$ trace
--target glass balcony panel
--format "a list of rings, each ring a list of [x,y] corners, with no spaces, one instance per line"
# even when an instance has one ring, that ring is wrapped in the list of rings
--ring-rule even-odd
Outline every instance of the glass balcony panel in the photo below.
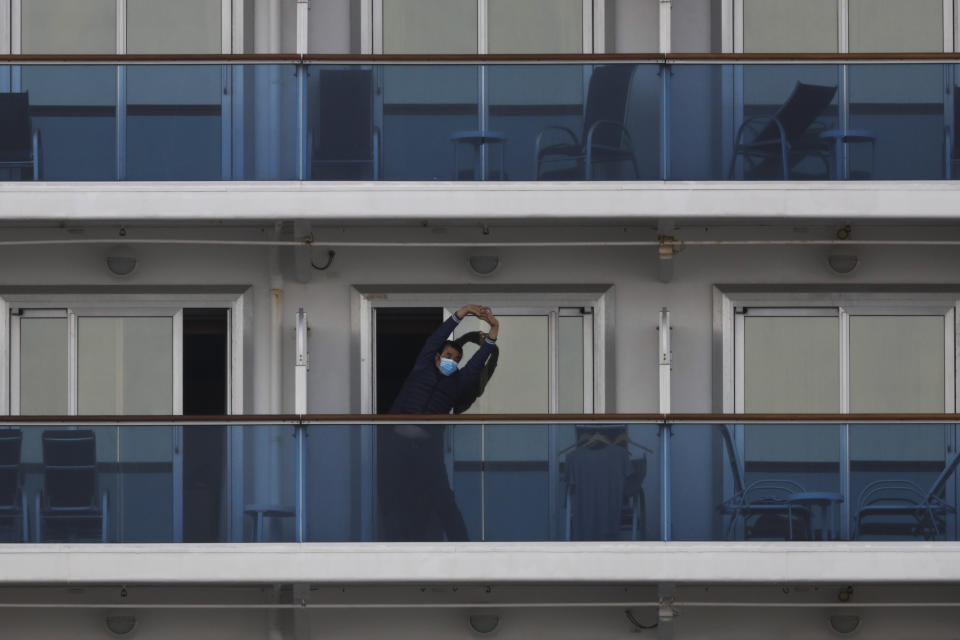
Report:
[[[948,444],[956,438],[956,425],[916,424],[857,424],[850,427],[852,538],[859,540],[888,540],[957,539],[956,449]]]
[[[849,65],[850,129],[868,132],[875,142],[848,143],[849,165],[846,175],[852,179],[940,179],[944,177],[944,142],[945,97],[950,84],[945,86],[944,64],[902,65],[871,65]]]
[[[823,134],[838,127],[838,106],[841,69],[835,65],[757,65],[742,67],[743,101],[742,119],[736,123],[743,136],[735,141],[749,146],[739,150],[734,176],[750,180],[777,180],[828,179],[832,177],[833,146]],[[763,143],[772,139],[779,140],[781,130],[769,120],[777,115],[787,141],[785,167],[780,144]]]
[[[194,66],[126,66],[127,94],[126,111],[127,115],[126,176],[127,180],[222,180],[222,105],[225,91],[222,68],[218,65]]]
[[[305,539],[329,539],[308,536],[316,522],[327,524],[329,519],[335,526],[347,522],[321,502],[328,494],[322,481],[329,467],[339,469],[350,468],[349,459],[338,449],[325,448],[328,434],[326,429],[311,434],[315,438],[298,437],[297,427],[288,425],[227,426],[227,437],[232,443],[242,442],[243,456],[240,470],[235,459],[231,464],[240,487],[225,481],[224,487],[234,498],[229,502],[242,504],[242,513],[228,513],[225,506],[218,507],[226,520],[235,523],[239,520],[238,538],[245,542],[297,542],[297,526],[298,440],[304,443],[307,465],[304,475],[305,486],[306,513],[313,513],[316,519],[312,522],[305,520]],[[195,506],[190,507],[190,485],[184,485],[184,518],[193,510],[199,511],[204,501],[212,501],[209,491],[194,496]],[[198,477],[193,489],[205,490],[203,480]],[[185,534],[195,525],[184,522]],[[206,522],[211,522],[208,514],[203,516]],[[347,484],[337,488],[347,491]]]
[[[726,180],[733,152],[730,124],[732,117],[732,92],[735,67],[728,65],[675,65],[671,71],[671,97],[669,113],[670,159],[670,177],[679,180]],[[647,98],[651,105],[658,95],[658,91]],[[651,118],[658,114],[658,109],[650,114]]]
[[[386,180],[451,180],[462,176],[472,178],[481,169],[477,161],[470,166],[465,158],[459,171],[455,154],[468,152],[458,147],[471,147],[470,133],[480,131],[479,110],[479,69],[475,66],[401,66],[382,66],[383,132],[382,178]],[[456,133],[468,137],[464,145],[454,141]]]
[[[672,532],[675,540],[823,540],[840,538],[844,498],[841,491],[841,425],[678,425],[673,427],[672,460],[673,495]],[[763,432],[762,437],[755,434],[745,451],[743,432],[748,429]],[[707,472],[690,473],[693,468]]]
[[[118,499],[122,494],[120,487],[121,467],[118,463],[117,426],[80,426],[75,427],[24,427],[20,461],[24,476],[23,490],[27,500],[27,539],[36,542],[117,542],[122,540],[124,510]],[[168,515],[160,525],[168,524],[170,519]]]
[[[654,540],[660,537],[660,483],[658,426],[638,424],[599,424],[583,423],[552,426],[552,440],[556,454],[550,457],[550,466],[559,473],[560,480],[556,487],[551,486],[550,500],[555,501],[550,512],[555,540]]]
[[[307,428],[310,458],[307,470],[309,540],[454,541],[511,541],[653,539],[658,535],[658,472],[654,452],[657,441],[655,425],[556,425],[534,424],[496,425],[431,423],[422,425],[381,425],[376,427],[311,425]],[[513,444],[511,455],[487,455],[486,440],[492,426],[498,429],[491,434],[500,449]],[[363,442],[371,437],[377,441],[377,453],[372,459],[363,455]]]
[[[230,144],[232,167],[225,167],[225,173],[239,180],[293,180],[298,178],[297,159],[299,138],[297,72],[293,65],[238,65],[226,68],[230,73],[231,118],[230,139],[224,142]],[[345,127],[347,110],[336,115]],[[308,88],[315,85],[314,77],[308,74]],[[353,106],[348,98],[340,98],[347,107]],[[308,119],[313,117],[312,112],[308,112]]]
[[[21,89],[28,94],[29,110],[32,129],[39,132],[41,153],[40,160],[41,180],[60,181],[116,180],[116,138],[117,67],[111,66],[20,66]],[[18,177],[28,179],[33,176],[22,175]],[[1,174],[13,171],[4,169]]]
[[[104,476],[113,473],[115,492],[111,497],[111,519],[115,524],[113,541],[122,542],[178,542],[174,529],[175,488],[174,465],[175,440],[182,428],[174,426],[133,426],[124,425],[113,429],[109,435],[116,441],[116,458],[104,467]],[[208,460],[212,468],[217,461]]]

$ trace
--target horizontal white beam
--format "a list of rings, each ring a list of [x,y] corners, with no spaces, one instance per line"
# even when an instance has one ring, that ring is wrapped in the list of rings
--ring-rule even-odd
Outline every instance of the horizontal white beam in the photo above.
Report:
[[[960,182],[939,181],[919,182],[569,182],[563,183],[349,182],[289,182],[260,182],[0,183],[0,221],[52,221],[271,220],[302,219],[316,222],[430,220],[470,223],[481,220],[542,222],[594,218],[623,221],[668,218],[678,221],[696,219],[737,221],[864,220],[921,219],[947,221],[960,220]]]
[[[960,583],[960,543],[944,542],[828,542],[806,543],[762,542],[732,543],[706,542],[601,543],[421,543],[137,544],[115,545],[83,544],[0,544],[0,584],[44,583],[49,584],[110,583],[135,584],[246,584],[307,582],[315,584],[534,583],[677,583],[718,584],[875,583]]]

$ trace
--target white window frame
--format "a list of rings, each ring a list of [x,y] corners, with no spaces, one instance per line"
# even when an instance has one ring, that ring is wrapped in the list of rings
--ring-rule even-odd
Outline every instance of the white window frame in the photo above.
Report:
[[[723,53],[744,53],[744,17],[743,0],[723,0],[722,9]],[[944,53],[950,53],[960,50],[960,25],[957,20],[960,15],[960,0],[943,0],[943,37]],[[838,32],[838,53],[843,54],[849,53],[849,0],[837,0],[838,14],[837,18]]]
[[[605,53],[605,0],[582,0],[582,54]],[[383,0],[361,0],[361,53],[383,55]],[[478,49],[476,53],[482,55],[488,53],[488,0],[477,0],[477,37]]]
[[[22,53],[22,3],[30,0],[0,0],[0,53],[8,52],[15,55]],[[221,44],[219,54],[242,53],[242,21],[244,0],[221,0]],[[122,55],[127,53],[126,29],[127,0],[116,0],[117,31],[116,36],[116,54]],[[4,46],[10,47],[4,52]],[[235,40],[238,35],[239,41]]]

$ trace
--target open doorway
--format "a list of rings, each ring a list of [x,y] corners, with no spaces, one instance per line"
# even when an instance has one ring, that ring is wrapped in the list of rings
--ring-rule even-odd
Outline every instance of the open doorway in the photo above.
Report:
[[[224,309],[183,309],[183,414],[188,415],[225,415],[228,411],[227,385],[228,367],[228,311]],[[225,462],[225,426],[193,426],[183,428],[183,542],[214,542],[222,539]]]

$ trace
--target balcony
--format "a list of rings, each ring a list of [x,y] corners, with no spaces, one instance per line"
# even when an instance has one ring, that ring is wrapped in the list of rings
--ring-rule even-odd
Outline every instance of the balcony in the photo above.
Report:
[[[581,416],[479,416],[455,420],[433,416],[394,420],[376,416],[240,416],[215,418],[77,417],[5,417],[0,428],[0,534],[5,542],[294,542],[452,541],[493,542],[602,541],[622,543],[646,540],[727,541],[778,540],[782,542],[958,540],[956,416],[740,416]],[[419,439],[420,431],[434,432],[434,438]]]
[[[852,58],[747,60],[742,57],[635,59],[611,57],[593,60],[477,57],[446,59],[348,59],[341,63],[296,57],[196,60],[113,58],[72,60],[57,65],[38,58],[10,56],[0,73],[26,102],[27,121],[14,125],[14,98],[1,103],[7,125],[22,141],[0,173],[5,180],[86,181],[218,181],[222,180],[409,181],[511,181],[942,180],[956,177],[960,155],[956,142],[959,114],[954,96],[960,73],[953,59],[922,57],[909,60]]]

